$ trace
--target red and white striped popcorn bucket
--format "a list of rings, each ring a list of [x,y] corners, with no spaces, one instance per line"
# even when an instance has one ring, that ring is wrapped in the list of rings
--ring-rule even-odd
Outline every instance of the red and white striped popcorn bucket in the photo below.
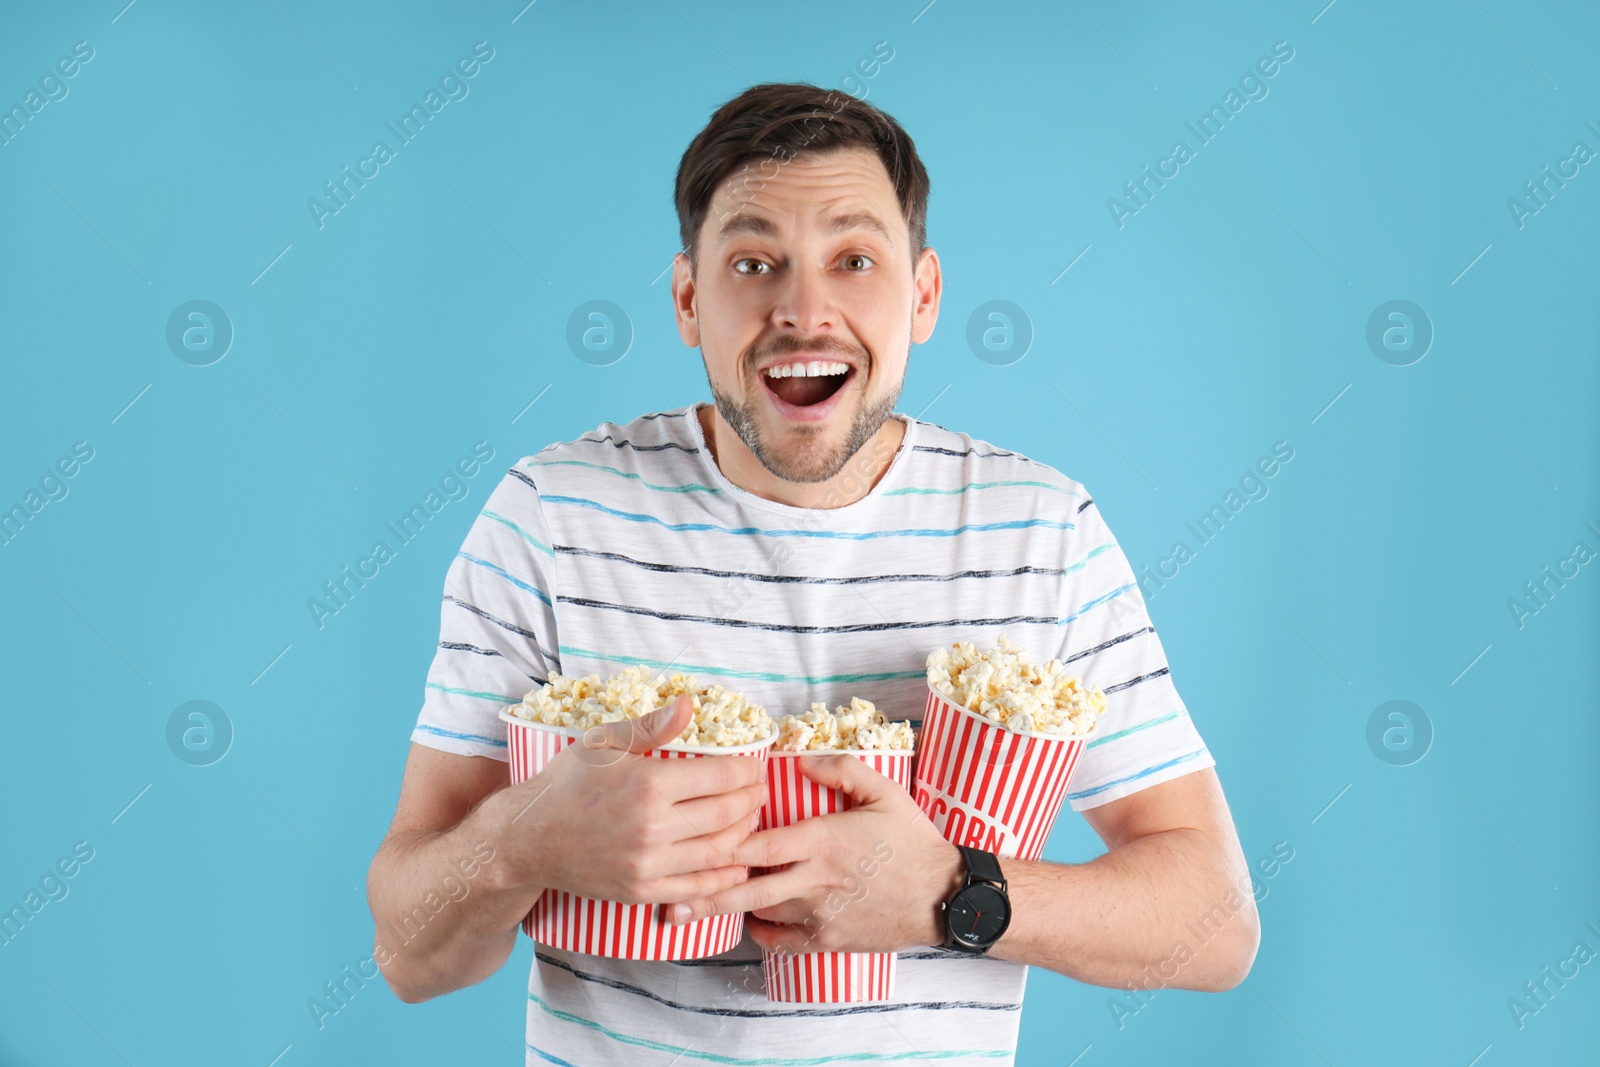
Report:
[[[1064,737],[1034,732],[1017,732],[949,701],[930,684],[919,741],[914,794],[916,801],[948,841],[992,852],[999,856],[1033,860],[1040,857],[1081,754],[1095,733]]]
[[[636,960],[690,960],[721,954],[737,946],[743,937],[744,913],[712,915],[683,925],[674,925],[669,918],[670,904],[635,904],[595,899],[547,888],[522,922],[523,931],[536,941],[560,949],[612,958]],[[559,751],[582,738],[583,730],[534,722],[501,711],[499,716],[507,725],[512,785],[535,776]],[[778,735],[776,729],[766,740],[748,745],[711,748],[674,742],[651,749],[641,755],[664,758],[690,758],[706,756],[743,756],[765,760]]]
[[[772,952],[763,949],[763,968],[767,998],[773,1001],[796,1003],[836,1003],[890,1000],[893,995],[897,956],[893,953],[816,951],[802,953]],[[805,818],[849,810],[855,803],[844,791],[825,786],[804,776],[797,756],[846,754],[860,759],[874,770],[909,790],[911,784],[914,755],[912,751],[843,749],[802,752],[775,750],[770,753],[767,776],[768,794],[760,813],[760,830],[788,825]],[[767,871],[762,868],[751,868],[752,877]]]

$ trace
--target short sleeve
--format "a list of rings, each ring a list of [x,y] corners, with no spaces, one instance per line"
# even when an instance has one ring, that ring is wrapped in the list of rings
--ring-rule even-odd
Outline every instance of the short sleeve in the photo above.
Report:
[[[544,684],[558,659],[554,610],[555,555],[533,479],[521,464],[510,469],[492,492],[447,571],[441,607],[439,643],[427,677],[422,708],[411,738],[413,742],[457,754],[509,759],[504,723],[497,718],[502,707],[521,701],[526,692]]]
[[[1175,688],[1161,642],[1150,619],[1132,569],[1092,499],[1086,496],[1078,506],[1073,532],[1065,541],[1067,548],[1063,642],[1058,657],[1088,684],[1100,687],[1108,700],[1094,740],[1089,742],[1073,774],[1066,798],[1078,812],[1215,764]]]

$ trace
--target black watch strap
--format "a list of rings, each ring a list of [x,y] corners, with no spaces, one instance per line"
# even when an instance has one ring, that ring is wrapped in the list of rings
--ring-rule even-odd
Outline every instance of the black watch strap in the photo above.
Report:
[[[996,884],[1003,890],[1007,887],[996,854],[964,845],[958,845],[965,859],[968,870],[967,885],[974,881],[988,881]]]

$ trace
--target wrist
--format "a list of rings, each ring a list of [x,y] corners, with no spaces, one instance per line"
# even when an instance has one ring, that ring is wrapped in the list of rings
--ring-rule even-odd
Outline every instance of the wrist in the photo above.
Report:
[[[945,847],[930,883],[933,898],[930,906],[924,910],[930,922],[923,935],[929,939],[922,943],[932,947],[943,947],[948,931],[945,915],[945,906],[965,882],[967,870],[965,860],[960,851],[953,843],[945,842]]]
[[[530,909],[547,887],[538,876],[543,867],[537,848],[545,836],[538,803],[530,803],[537,795],[524,795],[526,791],[514,786],[494,792],[465,819],[462,826],[472,841],[486,840],[494,851],[494,859],[484,867],[489,889],[496,895],[510,897],[526,897]]]
[[[1011,922],[1011,906],[1008,894],[1008,882],[998,854],[972,846],[958,846],[966,870],[962,886],[948,904],[946,911],[946,927],[948,934],[944,947],[979,956],[986,954],[1006,932]]]

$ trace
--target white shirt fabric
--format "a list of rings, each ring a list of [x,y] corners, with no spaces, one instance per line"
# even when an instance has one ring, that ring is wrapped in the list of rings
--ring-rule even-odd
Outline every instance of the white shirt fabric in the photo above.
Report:
[[[1047,465],[904,414],[905,438],[877,486],[844,508],[806,509],[763,499],[732,484],[713,461],[693,405],[611,424],[518,461],[495,488],[446,574],[440,636],[412,741],[451,753],[509,759],[500,711],[556,673],[605,676],[637,663],[738,689],[776,716],[863,697],[921,731],[927,652],[960,639],[991,648],[1001,633],[1039,660],[1058,657],[1107,695],[1108,708],[1071,781],[1066,801],[1078,812],[1208,766],[1213,760],[1176,691],[1130,567],[1086,488]],[[530,980],[526,1036],[528,1064],[822,1065],[914,1061],[928,1055],[951,1067],[1013,1063],[1027,966],[931,948],[900,953],[894,1000],[885,1003],[801,1005],[769,1002],[763,994],[760,948],[747,936],[719,957],[683,962],[620,961],[538,946]]]

